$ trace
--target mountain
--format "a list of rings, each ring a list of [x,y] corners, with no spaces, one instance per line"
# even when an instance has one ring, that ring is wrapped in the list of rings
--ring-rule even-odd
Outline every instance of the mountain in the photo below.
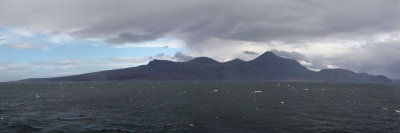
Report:
[[[312,81],[335,82],[347,82],[370,83],[391,83],[392,81],[388,78],[382,75],[375,76],[364,73],[357,73],[343,69],[325,69],[317,72],[308,69],[295,60],[280,57],[271,52],[266,52],[253,60],[247,61],[236,59],[222,63],[207,57],[202,57],[196,58],[187,62],[176,62],[164,60],[155,60],[151,61],[146,65],[122,69],[104,71],[70,76],[50,78],[40,78],[21,80],[24,81],[88,81],[111,80],[273,80],[296,81]]]

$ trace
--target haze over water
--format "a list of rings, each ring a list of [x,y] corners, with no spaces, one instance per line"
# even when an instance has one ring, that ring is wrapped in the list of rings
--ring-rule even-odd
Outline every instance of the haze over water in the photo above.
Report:
[[[358,132],[362,133],[371,132],[400,132],[400,84],[361,84],[339,83],[312,83],[290,82],[238,81],[133,81],[114,81],[112,82],[47,82],[25,83],[0,83],[0,131],[5,132],[219,132],[252,132],[256,133],[271,132]]]

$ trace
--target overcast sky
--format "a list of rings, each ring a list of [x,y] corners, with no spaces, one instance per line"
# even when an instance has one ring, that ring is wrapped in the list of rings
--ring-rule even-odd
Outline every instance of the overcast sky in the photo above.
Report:
[[[234,58],[250,60],[267,51],[271,51],[281,56],[295,59],[307,67],[314,70],[330,68],[343,68],[358,72],[367,72],[371,74],[382,74],[394,79],[400,79],[400,1],[396,0],[243,0],[200,0],[194,1],[184,0],[53,0],[0,0],[0,81],[7,81],[35,77],[47,77],[68,75],[110,69],[129,67],[145,64],[152,59],[165,59],[177,61],[185,61],[197,56],[207,56],[220,61],[227,61]]]

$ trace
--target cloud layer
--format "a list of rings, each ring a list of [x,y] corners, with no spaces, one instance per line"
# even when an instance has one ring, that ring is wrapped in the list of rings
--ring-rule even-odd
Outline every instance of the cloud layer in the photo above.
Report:
[[[273,40],[283,40],[292,41],[330,36],[342,36],[366,34],[373,34],[377,32],[391,32],[399,29],[399,1],[391,0],[332,0],[328,1],[312,0],[250,0],[245,2],[238,0],[224,0],[220,1],[208,0],[196,1],[176,0],[168,1],[150,0],[146,1],[132,0],[120,0],[116,1],[102,0],[72,0],[68,1],[58,0],[3,0],[0,15],[4,19],[0,22],[1,26],[26,26],[36,30],[51,33],[61,32],[71,34],[77,37],[109,38],[109,42],[114,43],[139,42],[157,39],[166,36],[173,36],[191,43],[187,44],[197,43],[214,38],[225,40],[235,40],[261,42],[265,42]]]

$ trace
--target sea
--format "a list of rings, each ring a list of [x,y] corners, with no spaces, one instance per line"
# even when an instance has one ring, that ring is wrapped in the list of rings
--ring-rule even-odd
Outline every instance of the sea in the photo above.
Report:
[[[343,83],[303,82],[238,81],[113,81],[99,82],[20,82],[0,83],[0,133],[127,133],[315,133],[400,133],[400,84],[365,84]]]

